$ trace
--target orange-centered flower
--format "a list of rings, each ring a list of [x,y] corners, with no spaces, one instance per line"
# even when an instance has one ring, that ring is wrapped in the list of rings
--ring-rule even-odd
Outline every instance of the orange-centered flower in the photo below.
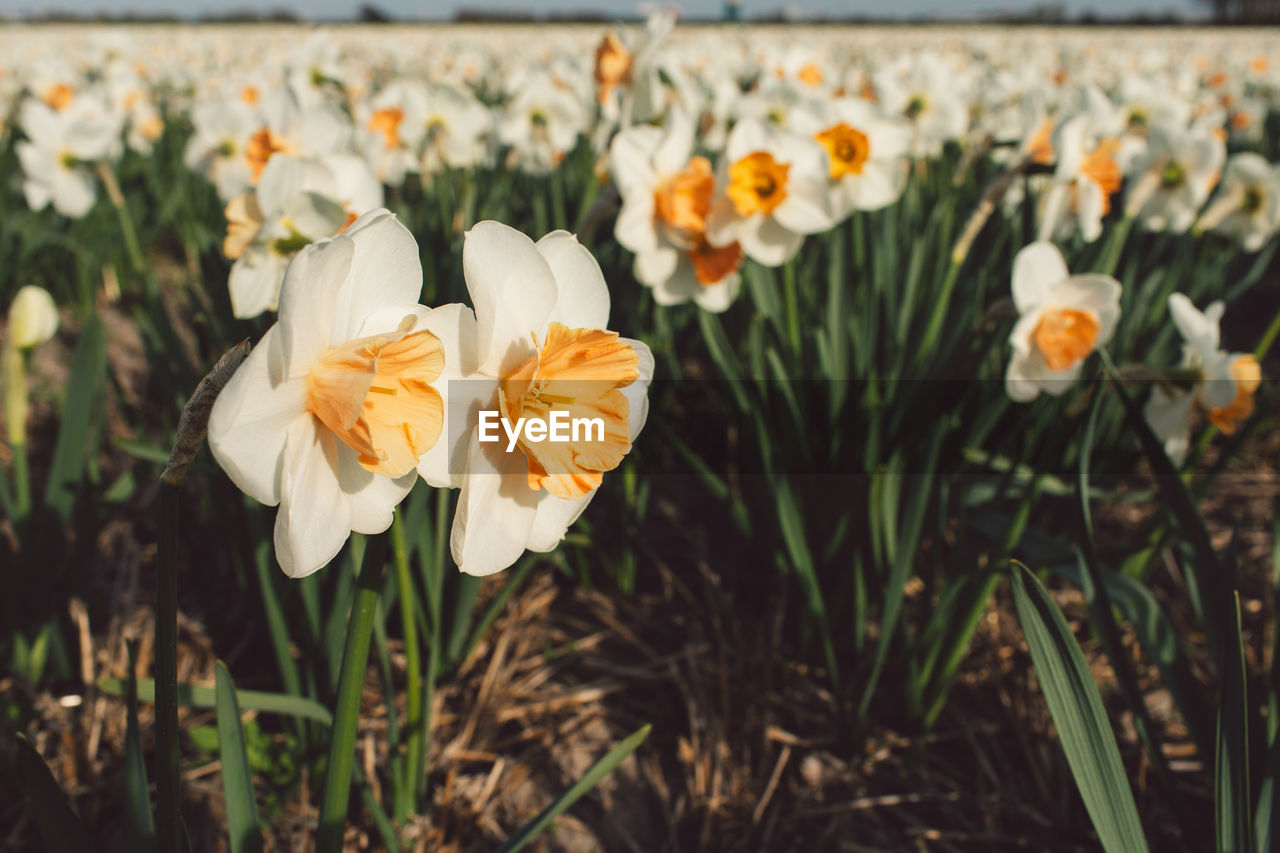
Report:
[[[239,95],[241,101],[249,105],[256,105],[259,101],[260,97],[258,89],[251,85],[245,85],[242,89]]]
[[[1104,215],[1110,211],[1110,197],[1120,189],[1122,176],[1115,157],[1120,141],[1111,137],[1100,140],[1094,150],[1085,156],[1080,167],[1080,172],[1098,185],[1103,190],[1103,204],[1102,211]]]
[[[820,86],[824,79],[822,71],[816,63],[808,63],[797,73],[797,78],[806,85],[813,89]]]
[[[68,85],[64,83],[58,83],[49,87],[42,96],[42,99],[48,106],[57,111],[61,111],[67,107],[73,99],[74,93],[73,89]]]
[[[429,384],[439,377],[445,364],[442,342],[429,331],[408,332],[415,319],[408,316],[397,332],[358,339],[328,351],[313,366],[308,376],[308,399],[306,408],[340,439],[359,454],[359,464],[368,471],[396,478],[413,471],[422,455],[438,440],[443,424],[443,404],[439,392]]]
[[[706,230],[706,217],[710,209],[715,182],[709,161],[702,157],[693,157],[685,169],[662,180],[655,189],[655,214],[662,221],[692,237]]]
[[[865,134],[846,123],[842,122],[814,135],[816,139],[826,150],[829,158],[829,177],[834,180],[849,174],[860,175],[870,155],[870,147],[868,138]]]
[[[698,282],[705,286],[718,283],[740,266],[743,259],[743,251],[738,243],[734,242],[724,246],[711,245],[703,235],[689,254]]]
[[[598,87],[598,98],[601,103],[605,102],[615,87],[629,83],[633,64],[633,57],[613,31],[606,34],[596,49],[594,77]]]
[[[567,412],[571,419],[600,419],[603,423],[603,436],[590,429],[573,441],[526,442],[524,430],[518,445],[528,460],[528,486],[534,490],[545,488],[550,494],[567,499],[585,496],[601,484],[603,473],[618,466],[630,448],[629,403],[619,389],[639,379],[638,360],[635,350],[614,332],[592,329],[571,329],[557,322],[550,322],[542,349],[500,382],[499,399],[502,415],[513,425],[521,419],[546,421],[549,435],[552,408]]]
[[[1033,339],[1051,371],[1064,371],[1090,354],[1094,349],[1100,327],[1097,318],[1090,313],[1071,309],[1048,309],[1041,317],[1033,333]]]
[[[1251,415],[1254,408],[1253,396],[1260,384],[1261,376],[1260,366],[1252,355],[1243,355],[1233,360],[1228,368],[1236,384],[1236,397],[1229,405],[1212,409],[1208,414],[1209,420],[1225,434],[1230,435],[1234,433],[1239,423]]]
[[[276,153],[290,154],[293,150],[292,145],[284,138],[276,134],[264,126],[250,137],[245,150],[245,157],[251,171],[252,181],[256,184],[270,157]]]
[[[726,194],[740,215],[769,214],[785,200],[788,174],[790,165],[777,162],[769,152],[757,151],[737,161],[728,168],[729,184],[726,189]]]
[[[1055,123],[1051,120],[1045,120],[1028,142],[1026,152],[1027,156],[1032,162],[1040,164],[1048,164],[1053,162],[1056,155],[1052,143],[1052,135]]]
[[[373,131],[382,134],[385,148],[392,149],[399,147],[400,141],[398,134],[398,128],[404,117],[403,109],[394,106],[374,111],[369,120],[368,128]]]

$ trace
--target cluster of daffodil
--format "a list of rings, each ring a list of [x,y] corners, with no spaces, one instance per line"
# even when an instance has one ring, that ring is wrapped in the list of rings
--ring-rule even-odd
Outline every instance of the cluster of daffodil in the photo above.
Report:
[[[537,242],[498,222],[479,222],[466,236],[463,261],[474,310],[458,303],[429,309],[417,304],[423,282],[417,244],[407,230],[386,210],[375,210],[356,219],[341,235],[305,247],[287,267],[278,318],[221,394],[210,417],[209,440],[215,456],[239,487],[264,504],[279,505],[275,531],[276,558],[289,576],[304,577],[329,563],[352,531],[377,534],[391,525],[393,510],[420,476],[434,487],[462,489],[450,541],[455,562],[463,571],[482,576],[508,567],[526,550],[551,551],[593,497],[605,472],[618,466],[645,422],[653,361],[647,346],[607,330],[610,296],[594,257],[567,232],[552,232]],[[478,441],[476,423],[479,410],[499,411],[513,423],[522,418],[546,421],[555,407],[605,422],[603,439],[555,444],[520,443],[515,451]]]
[[[1108,275],[1070,276],[1056,244],[1096,242],[1105,229],[1220,233],[1257,252],[1280,230],[1280,169],[1246,147],[1257,147],[1267,115],[1280,102],[1280,64],[1265,39],[1141,41],[1143,50],[1113,51],[1058,33],[1014,40],[987,33],[962,43],[942,33],[888,39],[847,32],[680,31],[661,13],[633,32],[558,33],[536,42],[509,33],[422,35],[392,45],[361,31],[318,30],[281,53],[278,32],[223,32],[181,43],[126,31],[107,39],[84,33],[86,63],[51,57],[40,37],[14,45],[12,72],[0,78],[0,101],[11,107],[26,201],[77,218],[95,202],[94,164],[112,164],[127,146],[143,154],[169,123],[190,124],[184,165],[212,182],[225,209],[230,302],[238,318],[279,310],[279,318],[217,406],[211,435],[218,458],[241,486],[264,503],[280,503],[276,550],[290,575],[312,572],[335,554],[350,531],[381,531],[416,477],[464,491],[453,534],[455,555],[465,571],[482,574],[508,566],[523,549],[554,546],[640,428],[652,362],[643,346],[606,336],[609,292],[591,255],[563,232],[534,243],[495,224],[478,224],[466,237],[462,263],[475,307],[416,308],[423,280],[413,237],[382,208],[411,179],[426,187],[438,174],[500,169],[546,176],[584,145],[617,191],[616,241],[633,254],[634,276],[662,306],[692,301],[709,312],[727,311],[739,293],[744,262],[775,268],[796,259],[808,237],[830,233],[855,212],[886,208],[947,149],[963,151],[961,172],[983,157],[1013,176],[991,206],[1009,217],[1031,208],[1036,242],[1019,252],[1013,270],[1014,325],[1005,389],[1015,401],[1064,392],[1078,378],[1087,357],[1111,338],[1120,316],[1120,284]],[[1191,413],[1198,405],[1225,432],[1249,414],[1260,371],[1252,358],[1217,351],[1217,305],[1202,314],[1175,293],[1169,312],[1188,343],[1183,364],[1165,371],[1147,406],[1148,418],[1176,460],[1184,456]],[[473,411],[480,399],[546,415],[545,384],[578,379],[599,358],[618,388],[572,403],[610,414],[609,453],[548,460],[528,445],[514,462],[481,449],[467,427],[446,435],[451,406]],[[472,397],[440,387],[456,380]]]

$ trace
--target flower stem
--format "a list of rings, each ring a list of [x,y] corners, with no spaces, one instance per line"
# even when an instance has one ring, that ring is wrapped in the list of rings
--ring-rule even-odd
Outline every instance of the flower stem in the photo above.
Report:
[[[135,273],[143,277],[146,272],[146,266],[132,219],[128,211],[124,197],[116,177],[109,164],[100,160],[97,164],[97,171],[111,202],[117,213],[127,253]]]
[[[371,642],[373,624],[379,600],[383,565],[387,549],[387,536],[377,536],[371,540],[365,552],[350,616],[340,673],[336,705],[316,843],[317,853],[338,853],[342,848],[349,797],[362,690]]]
[[[157,784],[157,847],[163,853],[174,853],[182,849],[180,809],[178,704],[177,691],[177,570],[176,550],[178,517],[178,485],[166,482],[161,484],[159,544],[157,562],[156,649],[155,711],[156,715]]]
[[[30,493],[26,439],[28,412],[28,386],[23,353],[14,346],[11,339],[0,356],[3,367],[5,417],[8,425],[8,438],[12,453],[12,469],[15,487],[15,517],[20,520],[26,517],[30,508]]]
[[[793,360],[798,363],[801,353],[801,341],[796,283],[795,260],[791,259],[786,262],[783,268],[783,275],[788,345]]]
[[[417,604],[416,591],[411,578],[408,552],[401,513],[397,510],[393,518],[391,533],[395,566],[400,595],[400,606],[407,670],[405,727],[407,731],[404,782],[408,793],[405,799],[416,811],[418,786],[422,773],[422,758],[423,740],[421,727],[422,689],[422,675],[415,612]],[[398,815],[396,819],[403,819],[405,815]]]

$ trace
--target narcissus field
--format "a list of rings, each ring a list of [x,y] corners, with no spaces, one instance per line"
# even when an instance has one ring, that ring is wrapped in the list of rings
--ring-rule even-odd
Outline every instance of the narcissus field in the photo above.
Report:
[[[453,850],[658,851],[963,850],[1272,851],[1280,842],[1280,664],[1274,620],[1280,564],[1275,340],[1280,332],[1280,37],[1268,30],[692,26],[660,13],[642,23],[606,26],[30,27],[0,29],[0,417],[0,848],[59,851]]]

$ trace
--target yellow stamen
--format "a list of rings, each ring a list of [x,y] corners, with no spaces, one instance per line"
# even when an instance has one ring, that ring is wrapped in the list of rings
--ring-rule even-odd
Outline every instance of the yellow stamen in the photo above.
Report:
[[[861,175],[870,154],[870,147],[868,138],[865,134],[846,123],[842,122],[814,135],[816,139],[828,153],[829,161],[829,177],[834,180],[849,174]]]
[[[743,259],[743,251],[738,243],[734,242],[724,246],[712,246],[703,235],[689,255],[696,277],[701,285],[706,286],[716,284],[738,269]]]
[[[1208,414],[1209,420],[1225,434],[1232,435],[1240,423],[1252,414],[1254,407],[1253,396],[1260,384],[1261,378],[1261,367],[1252,355],[1244,355],[1233,360],[1228,368],[1236,384],[1236,397],[1229,405],[1212,409]]]
[[[633,65],[633,58],[614,31],[609,31],[596,48],[595,58],[594,79],[597,84],[599,101],[604,104],[616,86],[629,84]]]
[[[655,191],[655,216],[688,238],[705,231],[715,183],[709,161],[702,157],[693,157],[685,169],[662,180]]]
[[[1098,320],[1092,313],[1070,309],[1050,309],[1043,314],[1032,335],[1034,341],[1050,370],[1061,371],[1068,369],[1093,351],[1100,327]]]
[[[417,465],[419,457],[434,445],[443,427],[443,404],[439,392],[430,384],[438,378],[444,366],[444,350],[438,338],[429,331],[406,332],[407,323],[395,332],[359,339],[329,351],[314,364],[308,376],[308,409],[336,436],[359,454],[358,463],[368,471],[395,478],[408,473]]]
[[[1083,160],[1080,167],[1080,173],[1096,183],[1103,190],[1103,204],[1102,211],[1104,215],[1110,211],[1110,197],[1120,189],[1122,176],[1115,157],[1119,147],[1119,140],[1112,138],[1106,138],[1099,141],[1097,145]]]
[[[265,126],[251,136],[245,150],[245,158],[250,168],[252,181],[256,184],[270,157],[277,153],[291,154],[295,150],[289,141],[273,132]]]
[[[404,117],[404,111],[397,107],[390,107],[374,111],[370,118],[368,126],[370,130],[382,134],[385,149],[393,149],[399,147],[400,141],[398,134],[398,128]]]
[[[600,485],[604,472],[615,468],[630,449],[629,403],[620,390],[639,378],[637,353],[614,332],[591,329],[570,329],[559,323],[551,322],[541,349],[500,382],[499,396],[503,414],[512,424],[522,418],[547,421],[549,434],[552,404],[562,405],[571,419],[600,419],[604,425],[602,441],[590,434],[575,441],[528,442],[522,437],[518,444],[528,460],[528,482],[531,489],[546,489],[550,494],[566,499],[584,496]]]
[[[66,108],[70,103],[74,96],[74,91],[70,86],[64,83],[58,83],[49,87],[41,97],[44,102],[54,110],[60,111]]]
[[[1052,120],[1046,120],[1039,127],[1036,132],[1027,143],[1026,154],[1031,161],[1042,165],[1052,163],[1056,156],[1052,143],[1052,133],[1055,125]]]
[[[729,183],[725,191],[739,215],[769,214],[785,200],[789,168],[789,164],[778,163],[769,152],[759,151],[748,155],[731,165],[728,172]]]
[[[821,85],[823,81],[823,73],[816,63],[807,63],[800,71],[797,76],[799,80],[811,88],[815,88]]]

